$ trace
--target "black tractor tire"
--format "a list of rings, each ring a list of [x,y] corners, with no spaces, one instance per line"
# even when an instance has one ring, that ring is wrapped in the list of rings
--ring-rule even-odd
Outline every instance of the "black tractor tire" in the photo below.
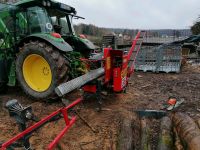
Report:
[[[56,96],[54,91],[57,86],[61,83],[66,82],[69,78],[69,63],[65,57],[56,49],[43,42],[33,41],[28,42],[30,43],[23,44],[25,45],[21,48],[16,60],[16,71],[17,79],[22,88],[27,95],[35,99],[39,100],[43,100],[55,97]],[[47,62],[50,67],[52,75],[52,78],[51,83],[47,90],[40,92],[37,91],[33,89],[29,86],[25,80],[23,73],[23,64],[26,58],[33,54],[34,54],[42,56]]]

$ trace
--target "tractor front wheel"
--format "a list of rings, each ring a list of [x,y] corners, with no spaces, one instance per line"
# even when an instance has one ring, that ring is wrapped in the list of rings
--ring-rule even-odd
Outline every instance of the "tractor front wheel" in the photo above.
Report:
[[[21,85],[22,88],[25,92],[27,94],[34,98],[39,99],[49,98],[53,96],[55,87],[59,85],[59,84],[68,80],[68,70],[69,72],[68,64],[67,60],[64,58],[62,54],[60,54],[58,50],[56,50],[44,43],[36,42],[30,42],[23,47],[16,60],[16,72],[18,81]]]

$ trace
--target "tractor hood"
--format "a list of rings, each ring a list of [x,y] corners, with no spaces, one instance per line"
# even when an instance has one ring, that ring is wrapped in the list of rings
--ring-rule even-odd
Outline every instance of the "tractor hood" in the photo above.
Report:
[[[22,8],[26,8],[34,6],[40,6],[51,9],[55,9],[68,13],[76,14],[76,12],[75,8],[72,7],[68,5],[52,0],[22,0],[14,4],[15,5]]]
[[[94,50],[95,48],[94,44],[89,40],[85,38],[84,39],[77,36],[76,35],[76,40],[81,42],[86,49],[89,49]]]

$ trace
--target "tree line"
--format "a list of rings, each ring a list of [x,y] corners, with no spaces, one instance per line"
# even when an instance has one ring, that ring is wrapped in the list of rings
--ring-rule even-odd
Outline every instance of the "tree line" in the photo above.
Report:
[[[85,24],[81,23],[83,24],[74,25],[75,30],[77,34],[82,34],[94,36],[99,36],[97,37],[102,36],[110,31],[106,30],[108,29],[96,27],[95,25],[89,24],[90,25]]]
[[[195,22],[191,27],[191,29],[192,33],[196,35],[199,34],[200,34],[200,15]]]

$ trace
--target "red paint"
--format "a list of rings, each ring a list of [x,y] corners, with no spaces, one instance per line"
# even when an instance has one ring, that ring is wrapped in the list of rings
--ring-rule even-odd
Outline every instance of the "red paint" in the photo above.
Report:
[[[134,71],[134,66],[136,59],[138,53],[140,49],[140,47],[137,48],[139,49],[135,49],[137,43],[139,38],[140,38],[141,32],[137,32],[139,33],[137,34],[135,39],[133,40],[131,49],[130,50],[128,56],[128,60],[132,59],[131,58],[131,56],[134,50],[136,51],[136,55],[131,65],[130,67],[129,65],[128,72],[128,77],[130,77],[130,76]]]
[[[128,77],[127,79],[128,69],[128,62],[127,55],[126,55],[121,58],[123,58],[122,61],[122,66],[120,67],[114,68],[113,71],[113,91],[118,92],[124,91],[123,90],[127,85],[127,81]]]
[[[61,38],[61,35],[58,33],[52,32],[54,33],[51,33],[52,36],[56,38]]]
[[[68,114],[66,110],[62,109],[61,111],[63,115],[63,117],[65,121],[66,125],[69,125],[70,121],[68,117]]]
[[[76,121],[76,117],[72,117],[71,121],[69,123],[57,136],[53,141],[49,144],[47,149],[49,150],[53,150],[60,140],[69,129],[75,122]]]
[[[122,82],[121,72],[121,68],[114,68],[113,73],[113,91],[118,92],[122,91],[122,83],[121,80]]]
[[[97,90],[96,85],[85,85],[83,88],[84,92],[96,93]]]
[[[175,105],[177,101],[176,98],[170,98],[167,103],[170,105]]]
[[[140,36],[141,32],[138,32],[138,33],[132,43],[132,46],[130,50],[129,51],[128,56],[128,60],[130,60],[132,54],[135,48],[137,42]]]
[[[83,34],[80,34],[79,37],[83,39],[84,39],[88,38]]]

